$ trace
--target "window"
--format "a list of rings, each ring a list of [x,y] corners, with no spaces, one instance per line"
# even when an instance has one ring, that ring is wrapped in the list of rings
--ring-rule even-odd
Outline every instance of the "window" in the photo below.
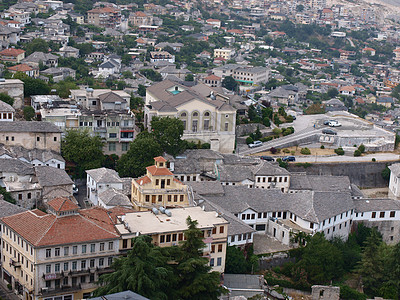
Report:
[[[115,151],[116,149],[116,143],[114,142],[109,142],[109,148],[108,146],[109,150],[110,151]]]
[[[46,258],[47,258],[51,257],[51,249],[46,249]]]
[[[64,271],[68,271],[69,267],[69,263],[67,262],[65,262],[64,265]]]
[[[177,202],[178,198],[178,195],[174,195],[174,202]]]
[[[183,233],[180,233],[178,236],[178,241],[182,241],[183,239]]]
[[[121,145],[122,149],[120,150],[124,151],[128,151],[129,149],[129,143],[121,143]]]
[[[40,137],[37,137],[36,141],[37,140],[38,143],[40,141]]]
[[[210,266],[213,267],[214,265],[214,258],[211,258],[210,261]]]
[[[56,274],[58,272],[60,272],[60,264],[58,263],[56,264],[55,265],[55,270]]]
[[[64,256],[68,256],[69,254],[69,247],[64,247]]]
[[[228,122],[225,122],[225,124],[224,131],[228,131],[229,127],[229,126]]]
[[[95,100],[93,100],[92,102],[92,106],[93,104],[94,106],[97,105],[97,101]]]
[[[181,117],[186,117],[187,115],[184,111],[181,115]]]
[[[81,283],[85,283],[86,280],[86,276],[81,276]]]
[[[385,212],[380,212],[380,218],[384,218],[385,216]]]
[[[372,216],[370,217],[375,218],[376,218],[376,212],[372,212]]]
[[[87,246],[86,245],[82,245],[82,253],[86,253],[87,249]]]
[[[77,263],[78,262],[74,261],[72,263],[72,270],[76,270],[77,268]]]
[[[150,201],[150,195],[146,195],[145,201],[148,202]]]
[[[220,231],[219,231],[221,234],[224,233],[224,226],[221,226],[220,229]]]
[[[27,196],[28,199],[31,199],[31,193],[28,193]]]
[[[224,245],[220,244],[218,246],[218,252],[222,252],[223,248],[223,246]]]
[[[94,268],[95,264],[95,259],[91,259],[90,262],[90,268]]]
[[[198,113],[197,112],[193,112],[193,117],[197,117],[198,115]]]
[[[54,141],[56,142],[57,141],[57,137],[54,137]]]
[[[169,234],[167,235],[166,236],[166,241],[167,243],[171,242],[171,235]]]
[[[113,242],[109,242],[108,245],[108,250],[113,250]]]
[[[109,138],[117,138],[117,134],[115,133],[109,133]]]
[[[69,282],[68,277],[64,277],[63,280],[63,285],[68,285]]]
[[[73,254],[77,254],[77,246],[73,246]]]
[[[221,266],[222,262],[222,258],[220,257],[218,257],[217,260],[217,266]]]
[[[86,267],[86,260],[82,260],[81,263],[81,270],[85,269]]]
[[[51,273],[51,265],[46,265],[46,273]]]
[[[100,243],[100,251],[104,251],[105,247],[105,244],[104,243]]]
[[[165,241],[165,235],[160,235],[160,243],[164,243]]]
[[[198,120],[193,120],[192,123],[192,130],[193,132],[197,132],[198,122]]]
[[[391,211],[390,214],[390,218],[394,218],[395,216],[395,211]]]
[[[128,240],[126,239],[124,239],[123,242],[122,248],[127,248],[127,244]]]
[[[204,120],[203,127],[204,130],[209,130],[209,120]]]
[[[104,266],[104,258],[100,258],[99,261],[99,266]]]
[[[231,236],[231,241],[232,243],[235,242],[235,236],[233,236],[235,235]]]
[[[95,252],[95,247],[96,245],[95,244],[91,244],[90,247],[90,252],[93,253]]]

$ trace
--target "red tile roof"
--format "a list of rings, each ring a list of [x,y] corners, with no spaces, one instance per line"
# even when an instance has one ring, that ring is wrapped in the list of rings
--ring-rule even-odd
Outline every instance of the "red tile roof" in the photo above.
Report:
[[[2,218],[4,223],[34,246],[47,246],[87,242],[110,239],[117,239],[119,236],[114,227],[112,222],[105,209],[101,214],[97,213],[98,208],[91,208],[91,209],[80,211],[79,214],[60,217],[50,214],[46,214],[42,212],[38,215],[37,210],[25,212],[11,216]]]
[[[221,80],[221,78],[213,74],[210,75],[204,78],[206,80],[210,80],[217,81]]]
[[[143,176],[143,177],[136,179],[136,181],[139,185],[143,185],[146,184],[151,183],[151,179],[147,176]]]
[[[31,71],[34,69],[28,65],[24,64],[18,64],[20,65],[16,65],[8,68],[8,70],[14,71],[18,71],[23,72]]]
[[[171,173],[167,168],[158,168],[154,165],[146,168],[154,177],[154,175],[156,176],[169,175],[173,175],[172,171]]]
[[[59,197],[53,199],[48,202],[48,205],[56,211],[66,211],[77,210],[79,207],[68,198],[64,197]]]
[[[167,160],[161,156],[157,156],[159,157],[155,157],[154,160],[157,162],[167,162]]]
[[[7,56],[15,56],[15,57],[23,53],[25,53],[25,51],[21,49],[9,48],[7,49],[3,49],[5,50],[0,51],[0,55]]]

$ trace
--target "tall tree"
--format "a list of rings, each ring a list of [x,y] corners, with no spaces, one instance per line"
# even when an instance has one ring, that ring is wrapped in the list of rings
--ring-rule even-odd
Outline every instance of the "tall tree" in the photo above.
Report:
[[[76,164],[76,176],[82,179],[85,175],[85,170],[97,168],[101,167],[104,157],[102,150],[103,146],[103,142],[99,136],[91,136],[88,130],[68,130],[66,135],[62,142],[61,147],[61,151],[64,158],[68,161],[72,162]]]
[[[124,177],[128,176],[133,177],[138,177],[144,175],[146,171],[146,167],[155,164],[153,158],[161,155],[163,151],[161,147],[148,132],[141,132],[137,137],[130,145],[130,147],[127,153],[123,154],[117,163],[117,170],[120,176]]]
[[[202,256],[205,245],[203,241],[203,233],[197,226],[198,222],[196,220],[192,220],[189,215],[187,219],[188,228],[185,232],[185,236],[186,240],[181,243],[181,254],[179,259],[178,257],[177,277],[179,280],[177,287],[177,299],[191,299],[195,300],[206,299],[217,299],[225,290],[219,285],[220,279],[220,274],[217,272],[208,272],[212,269],[208,264],[208,259]]]
[[[14,103],[14,99],[12,97],[5,93],[0,93],[0,101],[2,101],[12,106]]]
[[[183,134],[184,129],[184,125],[182,121],[176,118],[162,117],[153,117],[151,121],[152,134],[161,147],[163,151],[175,156],[179,153],[184,149],[184,143],[181,138]]]
[[[222,84],[222,86],[229,90],[234,91],[236,91],[238,87],[238,84],[232,76],[227,76],[223,79]]]
[[[127,257],[123,257],[116,259],[112,266],[116,272],[109,274],[102,275],[99,280],[100,287],[94,292],[94,296],[98,296],[130,290],[150,299],[168,299],[168,290],[171,289],[170,284],[170,280],[173,274],[172,269],[167,264],[169,256],[165,254],[166,251],[159,247],[155,247],[151,242],[152,239],[148,236],[140,236],[134,239],[133,249],[129,251]]]

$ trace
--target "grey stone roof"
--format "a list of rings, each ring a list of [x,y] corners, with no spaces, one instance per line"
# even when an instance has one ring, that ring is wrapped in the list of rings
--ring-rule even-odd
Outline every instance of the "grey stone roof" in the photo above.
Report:
[[[132,207],[132,204],[127,196],[120,191],[117,190],[113,188],[110,188],[99,194],[99,198],[105,205],[110,206],[117,206]]]
[[[238,165],[236,164],[249,165],[256,165],[261,161],[257,158],[247,157],[241,157],[235,154],[223,154],[223,163],[226,164],[233,164]]]
[[[129,300],[149,300],[149,299],[138,294],[128,290],[128,291],[121,292],[113,294],[103,296],[94,298],[90,298],[93,300],[122,300],[120,299]]]
[[[86,173],[90,175],[96,183],[121,183],[123,182],[116,171],[115,170],[109,169],[102,167],[104,168],[102,168],[87,170]]]
[[[23,60],[23,62],[34,62],[39,63],[40,61],[44,62],[48,60],[57,60],[58,58],[58,56],[48,53],[38,52],[34,52]]]
[[[15,112],[15,110],[12,106],[7,103],[4,102],[0,100],[0,112]]]
[[[394,176],[399,177],[400,177],[400,163],[395,163],[397,164],[393,164],[389,166],[389,168],[393,174]]]
[[[216,211],[216,212],[221,214],[223,218],[229,222],[228,227],[228,236],[255,232],[255,230],[247,224],[242,221],[235,216],[233,214],[212,202],[207,200],[204,200],[198,205],[205,208],[203,209],[206,211]]]
[[[247,179],[254,181],[253,167],[251,166],[233,165],[220,165],[219,167],[218,165],[218,170],[219,180],[222,182],[240,182]]]
[[[275,164],[265,161],[262,160],[259,165],[254,168],[253,169],[254,174],[257,176],[273,176],[282,175],[280,176],[286,175],[286,176],[290,175],[289,171],[288,171],[284,168],[278,166],[280,165]]]
[[[62,162],[65,162],[64,158],[58,153],[53,151],[48,150],[36,149],[38,148],[32,149],[27,149],[21,146],[17,146],[7,147],[3,144],[0,144],[0,154],[6,154],[14,158],[19,158],[19,159],[23,158],[30,162],[36,159],[41,161],[44,162],[48,161],[52,159],[56,159]]]
[[[389,211],[400,210],[400,202],[395,200],[389,199],[359,199],[357,200],[353,200],[355,205],[355,212],[363,212],[382,211]]]
[[[10,216],[16,214],[26,211],[27,211],[27,209],[20,207],[14,204],[8,202],[4,200],[2,195],[0,195],[0,218],[7,217],[5,216]]]
[[[194,192],[199,195],[204,196],[223,196],[225,192],[223,187],[221,183],[218,181],[203,181],[199,182],[187,182],[186,184],[192,187]]]
[[[104,103],[113,103],[117,102],[126,103],[126,100],[117,94],[113,92],[110,92],[99,95],[99,97],[100,101]]]
[[[298,174],[291,174],[290,183],[290,190],[307,190],[320,191],[343,192],[351,192],[351,184],[349,178],[346,176],[314,175]]]
[[[19,175],[34,175],[34,170],[33,166],[27,163],[23,162],[18,159],[12,159],[0,159],[0,172],[15,173]]]
[[[52,133],[60,133],[62,132],[57,126],[52,123],[48,122],[36,121],[15,121],[13,122],[2,122],[1,126],[0,127],[0,132],[31,132]]]
[[[65,170],[52,167],[48,166],[37,166],[33,168],[35,168],[36,176],[40,185],[43,187],[50,186],[71,185],[73,184],[73,182],[66,172],[65,171]]]
[[[283,193],[278,190],[270,190],[250,188],[239,186],[223,186],[224,192],[223,196],[218,195],[204,196],[204,198],[220,206],[233,214],[242,212],[249,208],[257,212],[279,212],[286,211],[291,212],[302,218],[311,222],[318,223],[326,219],[355,208],[350,192],[321,192],[307,191],[296,193]]]

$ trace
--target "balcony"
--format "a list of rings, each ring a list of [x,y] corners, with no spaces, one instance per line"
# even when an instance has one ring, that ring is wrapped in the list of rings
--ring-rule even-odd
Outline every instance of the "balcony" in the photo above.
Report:
[[[75,276],[90,275],[90,269],[80,269],[82,270],[77,270],[69,271],[68,275],[73,277]]]
[[[94,132],[101,132],[105,133],[107,132],[107,128],[105,127],[92,127]]]
[[[21,263],[10,258],[10,266],[15,266],[13,267],[17,268],[21,267]]]
[[[161,194],[165,195],[172,194],[170,195],[179,194],[185,194],[187,193],[186,189],[160,189],[145,189],[140,186],[139,185],[138,190],[143,194]]]
[[[109,268],[96,268],[96,271],[99,275],[107,273],[111,273],[115,271],[113,269],[108,267]]]
[[[70,286],[62,285],[59,287],[53,288],[49,288],[45,287],[41,288],[41,292],[42,296],[48,296],[55,295],[59,293],[63,293],[74,292],[80,290],[81,290],[81,284],[78,284],[74,286]]]

